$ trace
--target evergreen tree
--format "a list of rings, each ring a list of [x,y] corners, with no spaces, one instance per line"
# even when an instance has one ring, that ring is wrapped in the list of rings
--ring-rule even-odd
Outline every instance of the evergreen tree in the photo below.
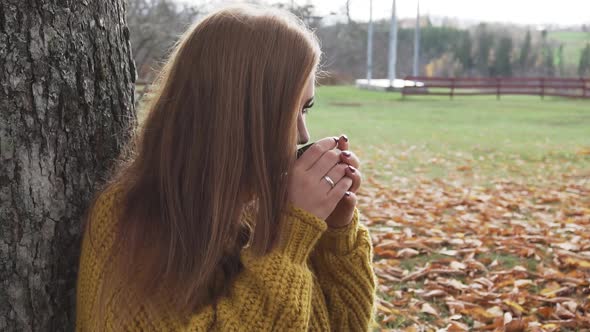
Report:
[[[506,36],[501,38],[495,50],[495,58],[493,66],[492,75],[497,76],[508,77],[512,76],[512,62],[511,58],[513,46],[513,42],[511,37]]]
[[[462,36],[455,50],[455,57],[461,64],[464,70],[464,71],[468,72],[472,69],[474,64],[472,54],[472,42],[471,37],[468,31],[465,31]]]
[[[590,76],[590,43],[588,43],[582,52],[582,54],[580,60],[578,69],[578,73],[580,77]]]
[[[552,47],[547,45],[546,49],[544,61],[544,66],[546,70],[545,74],[549,77],[554,77],[555,75],[555,62],[554,51]]]
[[[526,32],[526,35],[522,45],[519,57],[519,64],[520,70],[523,75],[526,75],[527,71],[528,71],[530,62],[531,54],[532,42],[532,38],[530,30]]]
[[[490,54],[494,44],[494,38],[493,34],[488,31],[486,24],[480,24],[476,30],[476,39],[477,45],[475,57],[475,64],[477,69],[481,75],[488,75],[490,67]]]
[[[548,30],[542,30],[542,42],[543,40],[542,47],[542,64],[545,76],[550,77],[554,77],[555,73],[554,52],[552,48],[549,44],[547,40],[548,34]]]
[[[564,59],[564,55],[563,53],[564,49],[564,45],[562,42],[559,47],[557,53],[557,61],[559,72],[559,76],[561,77],[565,76],[565,70],[564,65],[565,67]]]

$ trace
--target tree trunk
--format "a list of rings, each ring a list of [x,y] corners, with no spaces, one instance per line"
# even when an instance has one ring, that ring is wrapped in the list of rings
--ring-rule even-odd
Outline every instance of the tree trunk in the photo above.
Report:
[[[76,273],[78,264],[81,220],[93,194],[101,184],[129,135],[131,126],[135,122],[134,101],[135,68],[132,60],[128,29],[126,25],[124,0],[0,0],[0,331],[71,331],[74,327]]]

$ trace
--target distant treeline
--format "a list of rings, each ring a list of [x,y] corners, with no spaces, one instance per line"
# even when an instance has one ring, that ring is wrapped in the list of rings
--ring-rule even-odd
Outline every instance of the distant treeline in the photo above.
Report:
[[[564,53],[565,44],[548,39],[546,31],[532,31],[521,28],[519,30],[481,24],[470,30],[428,25],[421,27],[420,54],[420,74],[428,76],[457,76],[500,77],[525,76],[570,77],[590,75],[590,44],[583,49],[579,61],[565,58]],[[317,28],[326,57],[325,62],[326,69],[344,80],[366,76],[367,24],[342,23]],[[386,77],[387,73],[389,33],[389,22],[380,21],[374,25],[373,77]],[[414,54],[414,29],[402,28],[398,30],[397,77],[403,77],[412,73]]]
[[[458,76],[501,77],[522,76],[573,77],[590,75],[590,42],[572,52],[570,45],[550,37],[547,31],[530,30],[526,27],[516,26],[482,24],[465,29],[448,26],[433,26],[427,17],[421,20],[421,33],[420,74],[430,76]],[[149,80],[179,35],[187,26],[205,15],[208,10],[205,0],[201,6],[182,4],[169,0],[128,0],[128,19],[134,55],[140,78]],[[314,5],[289,7],[284,4],[275,5],[291,10],[315,30],[320,39],[324,53],[323,69],[331,74],[324,83],[350,83],[356,78],[366,77],[367,49],[367,23],[354,22],[350,17],[350,11],[345,8],[343,14],[347,19],[335,24],[325,24],[326,18],[315,14]],[[398,32],[397,77],[403,77],[412,74],[414,51],[414,21],[400,21]],[[389,21],[383,20],[374,23],[373,78],[385,78],[387,73],[389,34]],[[590,32],[579,32],[583,36]]]

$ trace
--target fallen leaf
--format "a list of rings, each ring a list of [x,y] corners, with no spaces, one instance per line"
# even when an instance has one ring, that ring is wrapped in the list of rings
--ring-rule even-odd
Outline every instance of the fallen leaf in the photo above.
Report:
[[[556,282],[550,282],[550,283],[546,285],[546,287],[541,290],[540,293],[542,295],[548,297],[555,297],[558,290],[559,290],[562,288],[560,284]]]
[[[396,257],[401,258],[410,258],[416,256],[420,254],[420,252],[412,248],[404,248],[398,252]]]
[[[448,293],[443,290],[437,289],[426,292],[420,296],[424,298],[428,298],[443,297],[448,296]]]
[[[578,307],[578,303],[577,303],[573,301],[567,301],[562,303],[563,306],[573,313],[575,313],[576,312]]]
[[[469,331],[469,327],[465,324],[460,322],[454,321],[450,323],[449,323],[445,330],[448,332],[458,332]]]
[[[504,326],[504,331],[507,332],[524,332],[526,329],[528,325],[526,321],[522,320],[513,320]]]
[[[449,266],[453,269],[462,270],[466,269],[467,267],[467,265],[460,262],[454,261],[452,262],[451,262]]]
[[[554,312],[554,309],[550,307],[541,307],[537,309],[537,314],[538,314],[545,319],[549,319]]]
[[[556,305],[555,314],[555,315],[562,319],[568,319],[575,318],[575,314],[571,312],[560,304],[559,303]]]
[[[576,244],[569,242],[563,242],[561,243],[556,243],[552,244],[552,246],[560,248],[564,250],[571,251],[578,251],[580,250],[580,246],[577,244]]]
[[[423,305],[422,303],[421,312],[427,313],[433,315],[437,317],[439,316],[439,313],[427,302],[426,301]]]
[[[503,302],[509,306],[514,309],[516,314],[519,315],[523,313],[526,313],[526,311],[522,306],[515,302],[510,300],[504,300]]]
[[[495,307],[488,308],[486,311],[490,316],[488,317],[494,317],[492,318],[499,317],[503,317],[504,312],[503,312],[501,308],[497,306],[493,306]]]
[[[579,259],[571,257],[566,257],[564,260],[564,262],[568,264],[573,266],[582,268],[586,269],[590,269],[590,261],[584,260]]]
[[[522,279],[514,281],[514,286],[518,288],[521,288],[525,286],[532,285],[534,284],[532,280],[528,279]]]
[[[396,258],[398,257],[398,253],[396,251],[388,249],[380,248],[376,247],[374,252],[378,255],[387,258]]]
[[[439,253],[444,255],[451,256],[456,256],[458,252],[455,250],[453,250],[443,249],[439,251]]]

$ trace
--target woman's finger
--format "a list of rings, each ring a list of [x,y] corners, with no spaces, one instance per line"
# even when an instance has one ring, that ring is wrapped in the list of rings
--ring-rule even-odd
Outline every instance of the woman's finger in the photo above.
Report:
[[[357,169],[360,168],[360,161],[359,159],[354,152],[348,150],[342,152],[340,161],[348,164],[352,166]]]
[[[334,211],[330,214],[326,220],[326,222],[330,228],[338,228],[345,227],[350,224],[354,215],[354,210],[356,206],[358,201],[357,197],[354,192],[349,192],[349,194],[345,194],[338,203]]]
[[[337,147],[338,141],[338,137],[328,137],[317,141],[303,153],[303,155],[295,163],[301,166],[304,170],[308,170],[322,157],[324,153]]]
[[[339,182],[345,175],[346,177],[346,171],[349,167],[350,166],[344,163],[340,163],[336,165],[328,172],[327,176],[335,183],[335,184]],[[326,182],[324,183],[328,184],[326,186],[326,193],[328,193],[332,188],[329,184],[327,180],[323,178],[322,177],[320,181]]]
[[[349,148],[348,138],[346,135],[342,134],[339,138],[338,140],[338,144],[337,148],[342,151],[350,149]]]
[[[354,192],[350,191],[348,191],[348,195],[347,196],[346,192],[341,202],[345,207],[347,207],[350,212],[350,218],[348,218],[349,221],[352,217],[352,215],[354,212],[354,208],[356,207],[358,200],[358,198]]]
[[[348,165],[346,169],[345,168],[346,175],[345,173],[346,176],[351,178],[353,182],[351,187],[349,191],[356,193],[361,185],[362,181],[362,175],[361,171],[349,165]]]
[[[327,174],[333,167],[339,163],[341,151],[337,149],[333,149],[325,152],[312,168],[308,171],[310,176],[319,179]]]
[[[347,177],[343,177],[335,186],[333,189],[328,192],[328,195],[330,200],[334,207],[341,199],[342,199],[346,192],[349,191],[353,181],[351,178]]]

